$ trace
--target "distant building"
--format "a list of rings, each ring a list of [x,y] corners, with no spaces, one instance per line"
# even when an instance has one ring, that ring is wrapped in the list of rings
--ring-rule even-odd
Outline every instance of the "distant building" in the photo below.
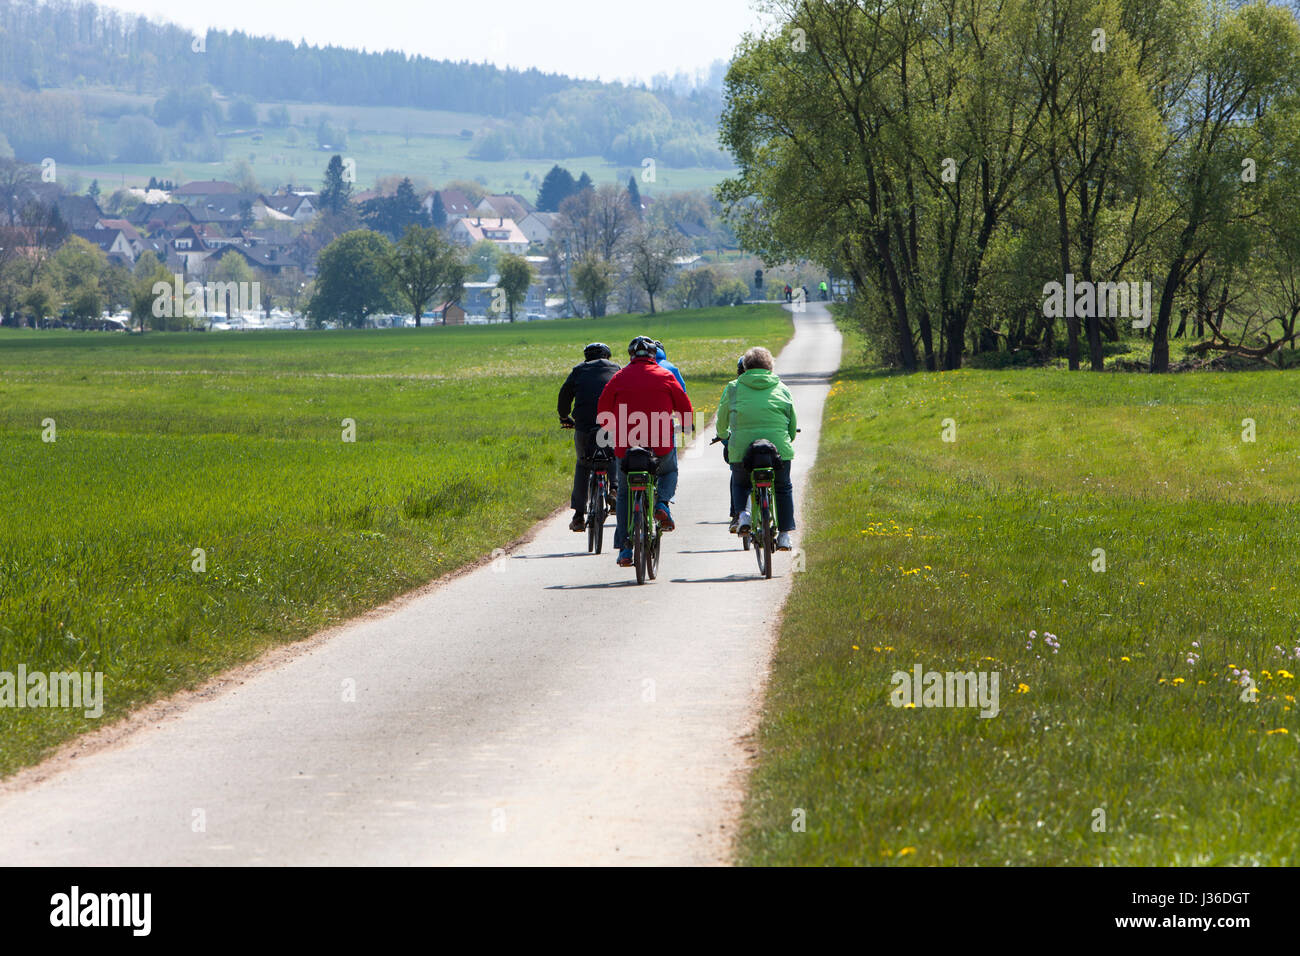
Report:
[[[96,222],[95,229],[100,230],[116,230],[122,233],[131,247],[136,259],[144,250],[144,244],[142,235],[130,222],[125,219],[101,218]]]
[[[453,240],[469,245],[485,240],[491,241],[503,251],[520,255],[528,250],[529,241],[514,220],[500,217],[495,220],[477,217],[458,219],[451,228],[450,234]]]
[[[206,198],[217,196],[230,196],[242,192],[236,184],[224,181],[210,180],[208,181],[195,181],[187,183],[172,191],[172,196],[174,200],[183,202],[190,199]]]
[[[134,208],[128,216],[128,221],[150,233],[188,223],[193,223],[197,221],[187,207],[179,203],[167,203],[156,205],[142,204]]]
[[[529,242],[543,245],[551,239],[560,217],[559,213],[534,211],[519,221],[519,227]]]
[[[508,318],[508,312],[503,307],[499,312],[493,308],[495,302],[501,299],[496,293],[498,286],[496,280],[485,282],[468,282],[464,284],[462,297],[459,301],[468,315],[496,318]],[[516,320],[524,319],[528,313],[546,313],[546,289],[544,284],[535,281],[527,291],[524,301],[516,305]]]
[[[263,206],[271,214],[262,218],[289,220],[299,223],[308,223],[318,215],[318,194],[312,193],[293,192],[281,193],[277,192],[268,196],[264,195],[259,197]]]
[[[100,249],[108,256],[110,262],[116,262],[129,268],[134,266],[136,253],[127,236],[121,229],[93,229],[72,229],[71,233]]]
[[[433,211],[433,200],[435,195],[440,195],[450,225],[454,220],[474,214],[474,205],[466,194],[459,190],[449,189],[443,190],[434,190],[426,194],[422,201],[422,209],[431,216]]]
[[[475,208],[475,212],[480,215],[502,217],[519,222],[535,210],[532,205],[523,197],[516,194],[486,195]]]

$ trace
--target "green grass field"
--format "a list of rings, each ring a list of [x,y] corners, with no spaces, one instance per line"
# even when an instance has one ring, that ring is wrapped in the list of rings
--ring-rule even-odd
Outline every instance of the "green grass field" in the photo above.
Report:
[[[618,354],[635,333],[646,332],[667,342],[699,408],[710,411],[744,347],[758,342],[777,349],[792,333],[788,318],[777,306],[748,306],[675,313],[476,327],[334,332],[121,335],[0,329],[0,671],[103,671],[107,712],[98,722],[70,710],[0,708],[0,775],[13,773],[70,736],[124,715],[129,709],[251,658],[272,644],[299,638],[490,553],[566,502],[572,470],[572,438],[555,420],[555,393],[588,340],[606,340]],[[355,442],[343,442],[343,419],[355,421]],[[45,419],[54,419],[55,442],[41,440]],[[206,552],[206,571],[193,571],[195,548]]]
[[[796,576],[773,669],[739,851],[749,864],[1126,864],[1297,864],[1300,845],[1293,814],[1300,799],[1300,714],[1296,708],[1300,621],[1291,580],[1299,547],[1300,445],[1294,376],[1284,373],[1103,374],[1046,369],[895,375],[872,372],[853,360],[862,343],[850,335],[844,368],[832,391],[806,520],[806,573]],[[1000,673],[1000,714],[984,720],[972,708],[891,705],[892,674],[923,671]],[[956,441],[942,441],[943,420],[953,419]],[[1244,418],[1254,420],[1255,442],[1243,440]],[[1058,637],[1059,652],[1045,645],[1045,631]]]
[[[60,164],[61,173],[78,173],[86,184],[97,178],[105,195],[122,186],[144,186],[151,175],[172,180],[178,185],[191,180],[223,179],[234,162],[246,159],[264,189],[291,182],[318,188],[330,156],[336,152],[356,160],[357,191],[371,187],[379,177],[390,175],[421,177],[438,186],[456,178],[480,181],[489,191],[518,192],[533,202],[545,174],[558,162],[576,176],[586,170],[595,182],[625,184],[629,175],[636,174],[643,193],[712,189],[732,171],[698,167],[678,168],[657,164],[654,183],[640,182],[641,168],[612,163],[599,156],[562,157],[489,161],[469,156],[472,139],[461,135],[465,129],[474,134],[492,121],[482,114],[395,107],[346,106],[285,103],[298,140],[290,144],[288,130],[263,126],[260,143],[247,136],[225,138],[225,158],[219,162],[171,161],[154,164],[109,163],[88,165]],[[92,116],[111,109],[151,109],[156,97],[108,90],[66,90],[81,96]],[[350,131],[347,146],[325,151],[317,146],[315,132],[320,116],[327,116],[334,127]],[[101,121],[106,142],[116,142],[116,121],[102,117]],[[276,103],[259,103],[259,115],[264,117]]]

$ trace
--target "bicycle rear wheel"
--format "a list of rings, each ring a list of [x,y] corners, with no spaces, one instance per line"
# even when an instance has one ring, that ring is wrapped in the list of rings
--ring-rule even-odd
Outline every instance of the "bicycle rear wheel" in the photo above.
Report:
[[[604,523],[606,518],[605,503],[606,488],[603,482],[593,475],[590,480],[588,503],[588,543],[589,553],[593,553],[598,555],[602,553]]]
[[[648,553],[647,568],[647,574],[650,580],[654,580],[657,576],[660,558],[660,548],[662,536],[662,531],[657,529],[654,535],[650,537]]]
[[[769,579],[772,572],[771,559],[773,540],[772,541],[770,508],[765,489],[759,489],[757,497],[757,508],[752,517],[754,523],[752,530],[754,551],[760,574]]]
[[[638,585],[643,584],[646,577],[648,554],[648,547],[646,527],[646,515],[644,505],[643,493],[637,491],[633,506],[633,525],[632,530],[634,566]]]

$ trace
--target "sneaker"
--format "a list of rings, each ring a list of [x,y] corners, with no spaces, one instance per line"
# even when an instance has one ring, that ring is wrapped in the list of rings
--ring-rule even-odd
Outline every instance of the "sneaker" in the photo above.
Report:
[[[670,532],[675,530],[675,526],[666,503],[660,501],[655,508],[655,519],[665,532]]]
[[[733,516],[730,523],[729,530],[729,534],[737,534],[738,530],[739,516]]]
[[[620,551],[617,560],[617,566],[622,567],[631,567],[633,564],[633,551],[629,548],[625,548]]]
[[[570,530],[574,532],[584,532],[586,528],[585,516],[579,512],[575,512],[569,526]]]
[[[748,533],[751,529],[752,523],[750,513],[747,509],[736,518],[737,533],[744,534]]]
[[[791,551],[792,547],[790,537],[788,532],[779,532],[775,545],[775,549],[779,551]]]

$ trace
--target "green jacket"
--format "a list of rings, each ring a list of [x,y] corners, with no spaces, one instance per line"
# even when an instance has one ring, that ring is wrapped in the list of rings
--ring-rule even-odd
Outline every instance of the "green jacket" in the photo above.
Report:
[[[727,440],[728,462],[740,463],[750,443],[758,439],[767,439],[775,445],[784,460],[793,460],[792,441],[798,429],[793,401],[788,389],[773,372],[762,369],[750,369],[727,385],[720,400],[717,419],[717,433]]]

